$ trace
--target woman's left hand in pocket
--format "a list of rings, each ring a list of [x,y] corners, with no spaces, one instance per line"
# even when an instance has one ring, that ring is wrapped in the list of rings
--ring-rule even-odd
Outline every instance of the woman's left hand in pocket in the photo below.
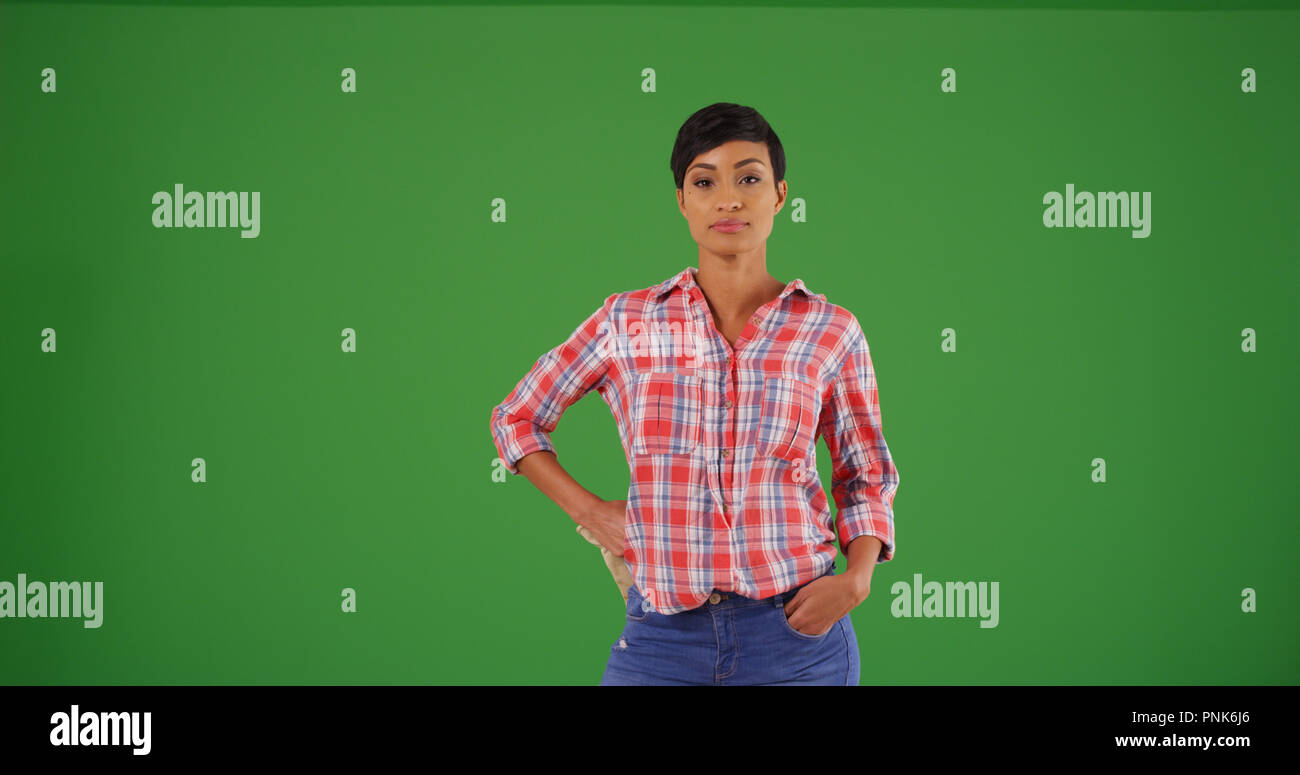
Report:
[[[794,597],[784,603],[784,610],[791,627],[802,633],[814,636],[824,634],[839,620],[863,601],[869,592],[869,588],[864,591],[857,579],[847,574],[820,577],[810,582],[798,590]]]

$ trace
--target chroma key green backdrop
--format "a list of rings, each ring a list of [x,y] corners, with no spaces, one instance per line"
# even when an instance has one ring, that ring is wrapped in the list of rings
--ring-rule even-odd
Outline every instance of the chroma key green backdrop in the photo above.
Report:
[[[692,112],[718,100],[754,106],[771,122],[787,150],[789,197],[767,246],[768,267],[857,314],[874,355],[886,438],[902,478],[895,502],[897,557],[875,569],[871,595],[854,613],[866,683],[1240,684],[1297,682],[1297,247],[1300,13],[1289,3],[1028,2],[906,8],[808,4],[440,6],[436,5],[0,4],[0,582],[102,581],[102,627],[67,618],[0,618],[2,684],[597,683],[624,620],[623,602],[599,555],[564,514],[521,476],[495,481],[489,414],[530,367],[613,292],[649,287],[699,259],[677,206],[667,161],[677,129]],[[629,475],[609,408],[592,395],[571,407],[553,436],[562,462],[581,483],[606,499],[625,498]],[[187,191],[259,193],[258,229],[154,227],[154,195],[179,185]],[[998,582],[999,621],[893,616],[894,583]],[[1072,191],[1150,193],[1149,230],[1045,226],[1044,197]],[[342,611],[343,589],[355,590],[356,612]],[[343,330],[355,331],[356,352],[342,350]],[[831,480],[823,441],[819,474]]]

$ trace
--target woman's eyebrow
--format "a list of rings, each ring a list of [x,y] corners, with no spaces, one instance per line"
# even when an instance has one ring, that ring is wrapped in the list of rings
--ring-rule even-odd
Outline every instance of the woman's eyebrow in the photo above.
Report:
[[[750,163],[757,163],[762,165],[761,160],[754,158],[750,158],[736,163],[733,168],[739,168]],[[688,168],[687,172],[696,167],[703,167],[712,170],[717,170],[716,164],[702,163],[697,163]]]

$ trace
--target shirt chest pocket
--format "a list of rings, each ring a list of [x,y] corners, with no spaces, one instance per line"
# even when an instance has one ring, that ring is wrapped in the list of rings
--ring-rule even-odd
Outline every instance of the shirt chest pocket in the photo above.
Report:
[[[637,454],[691,454],[700,443],[702,418],[702,384],[699,376],[669,372],[652,372],[640,375],[635,385],[631,410],[633,425],[633,451]]]
[[[798,380],[780,377],[767,377],[764,382],[763,399],[758,437],[758,451],[760,455],[779,458],[791,461],[809,459],[814,447],[820,406],[820,398],[814,385]]]

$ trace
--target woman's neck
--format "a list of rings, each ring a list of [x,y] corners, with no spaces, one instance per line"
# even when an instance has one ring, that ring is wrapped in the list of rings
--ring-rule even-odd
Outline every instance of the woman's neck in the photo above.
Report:
[[[729,321],[747,318],[757,309],[778,296],[787,284],[774,277],[767,271],[764,260],[753,262],[728,262],[720,260],[710,261],[701,256],[700,266],[696,273],[696,281],[707,300],[716,319]]]

